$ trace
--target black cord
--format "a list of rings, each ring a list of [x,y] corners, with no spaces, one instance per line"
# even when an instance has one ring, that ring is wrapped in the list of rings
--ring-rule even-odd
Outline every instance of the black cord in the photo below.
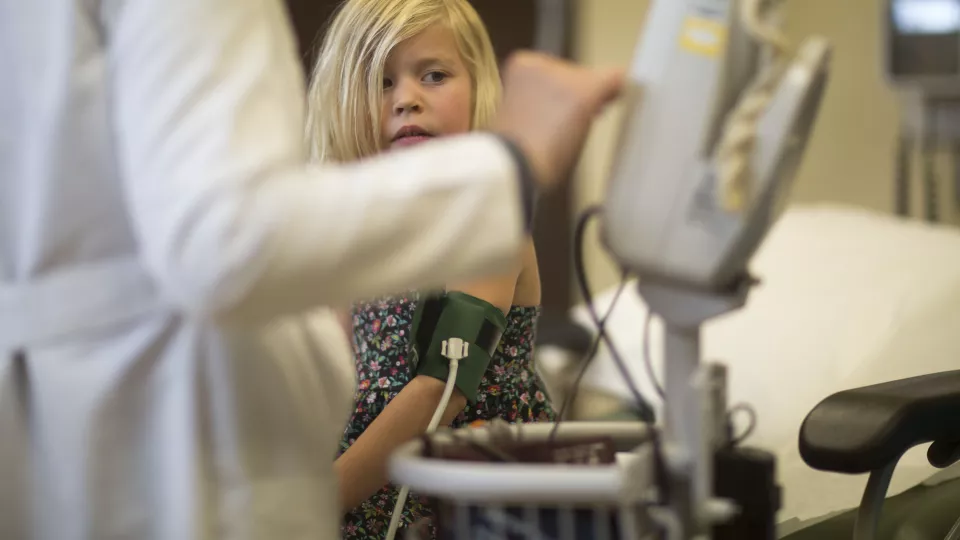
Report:
[[[736,412],[741,411],[747,413],[749,420],[749,424],[743,433],[731,440],[731,446],[737,446],[744,442],[755,431],[757,424],[757,415],[755,410],[751,405],[744,403],[743,403],[732,406],[727,414],[728,422],[731,426],[732,430],[733,418]]]
[[[564,419],[568,408],[576,396],[583,378],[596,355],[601,342],[606,343],[640,410],[641,419],[652,424],[655,418],[652,408],[641,395],[627,369],[614,343],[606,332],[606,324],[626,287],[628,276],[626,271],[622,272],[619,286],[605,315],[600,317],[593,302],[592,294],[587,283],[583,252],[586,228],[591,218],[601,215],[602,207],[596,206],[587,209],[578,220],[575,233],[574,265],[578,284],[589,314],[597,329],[597,335],[592,342],[589,350],[582,362],[570,390],[565,397],[558,415],[557,420],[549,436],[551,442],[555,439],[560,425]]]
[[[639,391],[611,337],[605,330],[605,325],[601,326],[601,320],[593,303],[593,298],[587,280],[584,259],[584,253],[586,230],[592,218],[599,217],[604,209],[600,206],[592,206],[585,210],[578,220],[575,232],[575,271],[580,291],[592,321],[598,327],[598,336],[607,346],[619,372],[627,384],[638,409],[641,419],[650,423],[654,422],[655,416],[653,409]],[[625,283],[629,274],[624,270],[621,274],[621,288]],[[611,310],[606,316],[610,316]]]
[[[912,145],[901,127],[901,134],[898,136],[896,162],[895,191],[895,210],[898,216],[907,217],[911,214],[911,192],[910,179],[911,155]]]
[[[939,185],[936,164],[937,142],[936,125],[937,117],[934,109],[928,109],[927,116],[931,132],[924,138],[922,146],[923,158],[923,179],[926,192],[925,202],[926,216],[927,220],[932,223],[939,223]]]
[[[564,419],[567,408],[573,401],[578,391],[583,378],[588,368],[595,357],[601,342],[599,334],[593,341],[589,350],[581,365],[570,391],[565,396],[555,424],[552,429],[549,438],[550,443],[554,441],[560,424]],[[607,312],[598,325],[600,334],[603,332],[608,319],[614,310],[619,299],[626,286],[626,280],[622,280],[616,292],[612,302]]]
[[[926,194],[925,201],[926,219],[931,223],[935,223],[939,222],[939,189],[935,161],[935,151],[929,148],[925,148],[923,158],[924,182]]]

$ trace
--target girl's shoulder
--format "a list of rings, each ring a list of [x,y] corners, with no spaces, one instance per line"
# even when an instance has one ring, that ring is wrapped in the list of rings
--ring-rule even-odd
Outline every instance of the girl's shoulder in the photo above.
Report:
[[[533,242],[529,241],[523,251],[522,267],[516,283],[513,300],[515,304],[524,305],[536,305],[541,303],[541,281],[536,252]]]
[[[352,313],[356,316],[400,313],[406,311],[414,311],[420,296],[414,292],[402,293],[404,294],[386,296],[378,298],[354,303],[352,307]]]
[[[542,311],[540,305],[526,305],[522,306],[518,305],[513,305],[510,310],[506,315],[508,322],[508,324],[515,321],[522,322],[536,322]]]
[[[370,343],[376,342],[378,349],[386,343],[392,348],[397,347],[404,348],[408,339],[408,331],[412,324],[416,308],[417,299],[416,295],[402,294],[356,303],[352,308],[352,315],[353,337],[361,356],[368,352]]]
[[[384,328],[393,328],[407,324],[412,324],[413,316],[419,301],[419,295],[416,291],[403,294],[384,297],[354,304],[352,311],[354,320],[355,331],[363,332],[372,330],[378,331]],[[520,306],[514,305],[506,315],[507,323],[507,334],[530,333],[534,332],[542,310],[539,305],[527,306]],[[375,330],[369,326],[375,322]]]

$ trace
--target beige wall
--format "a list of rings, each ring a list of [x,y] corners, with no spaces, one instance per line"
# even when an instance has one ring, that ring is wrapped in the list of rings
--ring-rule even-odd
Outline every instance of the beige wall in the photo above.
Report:
[[[897,120],[896,96],[884,86],[880,69],[880,10],[884,0],[787,0],[787,31],[795,39],[815,32],[830,39],[835,47],[832,77],[819,119],[792,194],[793,202],[836,201],[889,212],[892,208],[893,152]],[[648,4],[647,0],[580,0],[577,28],[579,60],[590,65],[627,65]],[[602,199],[604,174],[609,164],[609,150],[620,112],[615,106],[597,125],[585,151],[577,186],[577,209]],[[618,275],[595,241],[588,250],[588,271],[595,289],[615,283]],[[957,221],[956,212],[950,211],[948,218]]]
[[[579,0],[576,28],[576,55],[579,61],[592,66],[625,66],[629,63],[648,4],[647,0]],[[610,148],[613,142],[618,120],[622,113],[621,107],[615,105],[597,123],[585,149],[580,166],[574,198],[576,211],[602,200],[605,174],[610,161]],[[590,230],[590,241],[586,248],[586,266],[592,289],[597,290],[616,282],[617,273],[596,241],[596,226]]]

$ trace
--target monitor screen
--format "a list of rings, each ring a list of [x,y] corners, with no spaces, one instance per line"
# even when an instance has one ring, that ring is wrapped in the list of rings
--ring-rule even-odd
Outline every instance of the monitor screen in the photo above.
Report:
[[[904,34],[923,35],[948,34],[960,32],[960,0],[893,0],[892,11],[893,24],[897,32]]]

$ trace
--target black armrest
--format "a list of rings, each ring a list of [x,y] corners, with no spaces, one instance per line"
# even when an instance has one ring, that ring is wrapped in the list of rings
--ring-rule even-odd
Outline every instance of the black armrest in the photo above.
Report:
[[[590,330],[572,319],[566,314],[561,314],[550,312],[544,312],[538,321],[536,343],[537,347],[553,346],[566,350],[571,353],[582,357],[589,353],[591,348],[594,337]]]
[[[861,474],[878,470],[896,462],[909,449],[919,444],[934,442],[927,456],[934,466],[945,467],[956,461],[960,440],[960,371],[951,371],[881,384],[837,393],[824,400],[811,411],[802,425],[800,435],[800,453],[806,463],[814,469],[851,474]]]

